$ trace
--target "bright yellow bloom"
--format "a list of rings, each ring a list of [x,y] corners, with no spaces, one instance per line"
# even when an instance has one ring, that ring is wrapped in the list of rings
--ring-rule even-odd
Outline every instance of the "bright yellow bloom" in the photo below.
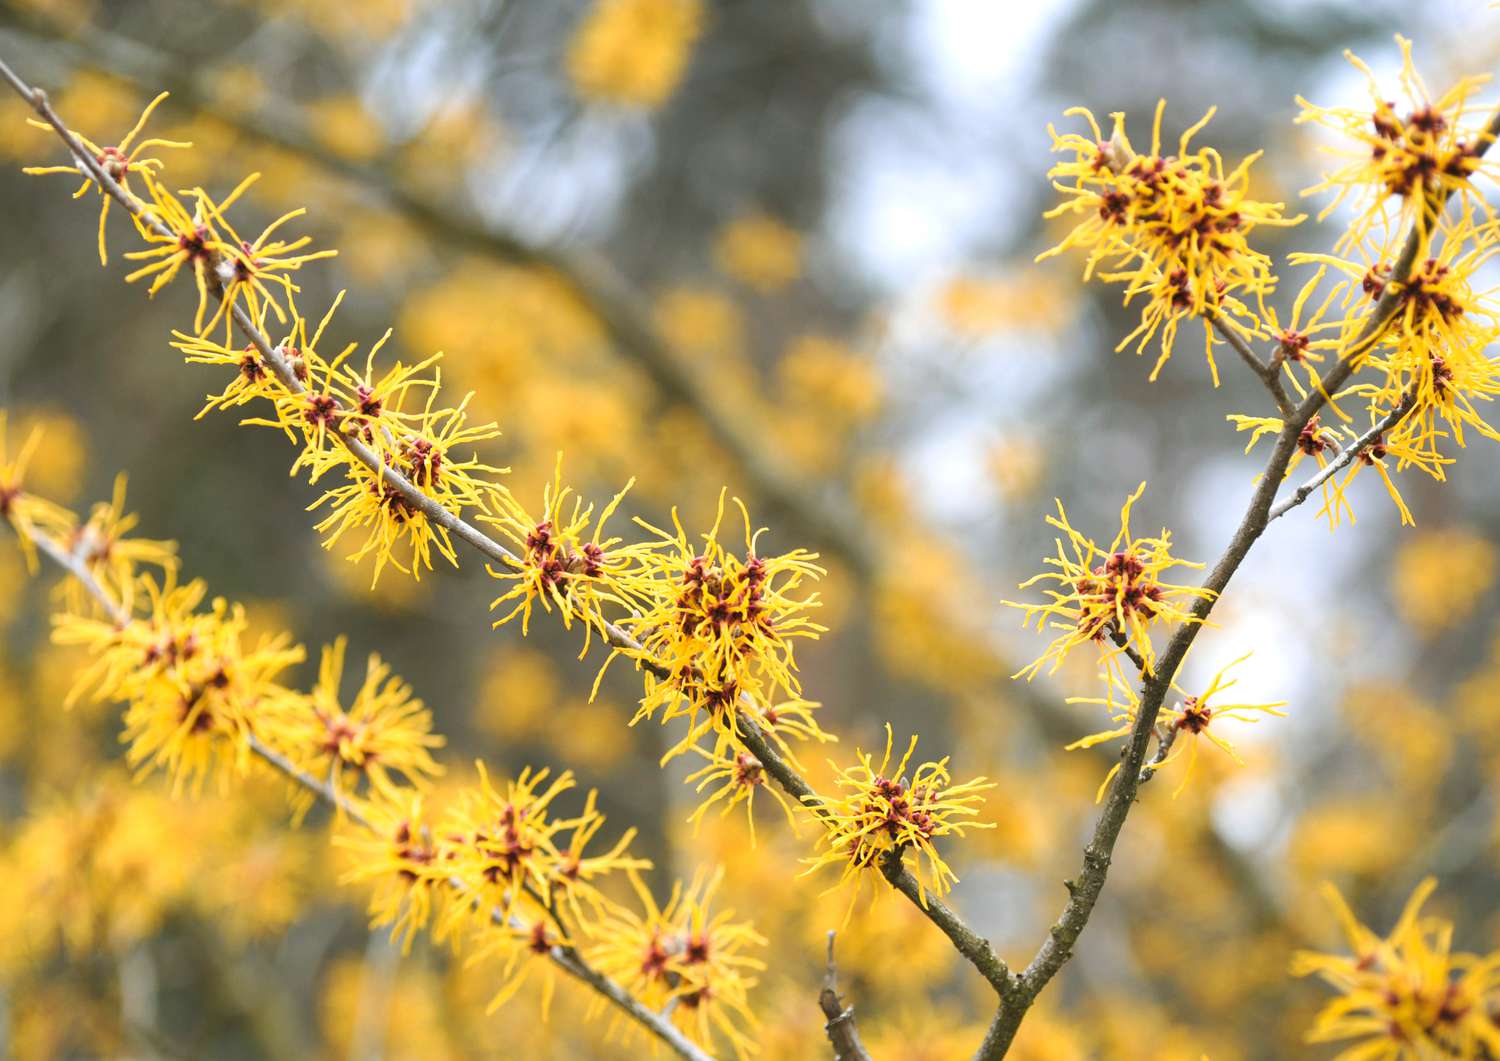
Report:
[[[491,624],[496,628],[520,616],[523,636],[528,633],[534,603],[550,613],[555,607],[566,629],[571,629],[574,618],[582,620],[586,639],[580,657],[587,652],[593,634],[610,622],[605,609],[629,610],[642,603],[629,578],[647,546],[622,546],[620,536],[605,537],[605,525],[627,494],[634,480],[616,494],[594,520],[594,508],[562,484],[560,454],[552,482],[545,488],[539,518],[533,516],[507,491],[494,494],[494,513],[479,518],[499,528],[515,546],[521,560],[518,567],[487,566],[494,579],[514,584],[491,602],[491,611],[511,607]]]
[[[459,565],[447,527],[433,521],[389,481],[349,455],[327,451],[326,457],[317,455],[311,435],[300,462],[314,465],[314,477],[338,462],[345,468],[345,484],[326,491],[310,508],[328,505],[331,511],[317,526],[329,549],[349,530],[364,530],[364,542],[348,558],[354,563],[373,553],[376,557],[372,586],[388,564],[418,579],[423,568],[431,569],[433,549],[455,566]],[[384,414],[390,421],[377,431],[375,448],[386,467],[402,475],[419,493],[458,517],[472,509],[481,509],[504,488],[486,478],[509,470],[482,463],[475,453],[461,458],[456,450],[499,436],[494,423],[467,426],[469,394],[457,408],[433,408],[440,381],[433,381],[426,408],[403,424],[395,423],[392,410]],[[329,412],[330,423],[341,423],[344,407],[334,403]],[[420,380],[406,380],[408,386],[419,386]]]
[[[505,960],[499,974],[501,986],[487,1006],[486,1013],[491,1014],[512,998],[528,982],[531,971],[540,966],[543,978],[541,1006],[543,1020],[547,1021],[556,983],[556,967],[548,958],[558,947],[571,947],[574,942],[558,933],[556,926],[545,914],[537,914],[501,925],[492,923],[477,933],[477,942],[472,962],[500,954]]]
[[[744,952],[767,944],[748,922],[735,922],[732,910],[710,914],[709,908],[722,875],[698,873],[686,888],[676,882],[667,903],[660,907],[633,871],[630,875],[644,914],[621,907],[599,925],[585,957],[598,969],[624,986],[650,1009],[660,1010],[672,1003],[672,1020],[698,1042],[708,1044],[715,1029],[727,1039],[739,1059],[755,1051],[745,1027],[755,1024],[748,1002],[748,992],[757,982],[753,974],[766,966]]]
[[[1443,456],[1431,447],[1437,438],[1447,434],[1425,435],[1419,425],[1410,425],[1404,420],[1387,435],[1378,436],[1362,448],[1343,474],[1325,493],[1325,502],[1318,515],[1329,519],[1331,526],[1336,527],[1341,518],[1347,517],[1352,525],[1355,520],[1352,505],[1346,496],[1350,486],[1363,468],[1372,467],[1382,480],[1387,493],[1396,507],[1403,525],[1415,525],[1415,520],[1396,487],[1388,461],[1393,461],[1397,472],[1414,466],[1440,482],[1446,479],[1445,466],[1454,462],[1452,458]],[[1345,428],[1350,445],[1364,433]]]
[[[347,639],[342,637],[323,649],[317,683],[307,695],[287,695],[268,707],[264,718],[256,721],[257,732],[305,772],[328,781],[335,791],[378,802],[400,801],[404,785],[421,789],[442,772],[430,753],[444,744],[444,738],[431,733],[431,715],[420,700],[413,697],[411,687],[392,673],[376,653],[369,656],[363,680],[345,708],[341,688]],[[299,819],[314,803],[314,793],[300,788],[293,793]]]
[[[1085,118],[1091,135],[1059,134],[1049,125],[1054,151],[1073,156],[1048,172],[1064,201],[1046,213],[1046,217],[1082,216],[1062,242],[1037,257],[1039,261],[1074,247],[1086,248],[1085,280],[1102,266],[1101,280],[1126,283],[1125,302],[1145,296],[1141,324],[1117,346],[1119,350],[1137,341],[1138,355],[1160,331],[1162,351],[1151,373],[1153,381],[1171,355],[1178,327],[1185,320],[1201,318],[1205,335],[1205,351],[1216,387],[1219,381],[1213,354],[1212,318],[1248,338],[1258,333],[1258,325],[1242,298],[1260,298],[1276,288],[1269,257],[1249,246],[1248,237],[1258,226],[1290,226],[1302,220],[1283,216],[1283,204],[1248,199],[1249,168],[1260,155],[1254,153],[1226,174],[1222,158],[1211,148],[1188,149],[1191,140],[1215,114],[1213,109],[1181,136],[1176,154],[1164,156],[1160,139],[1165,100],[1157,105],[1149,154],[1137,154],[1126,133],[1124,114],[1114,113],[1112,134],[1107,140],[1090,111],[1074,107],[1065,114]]]
[[[1120,529],[1107,549],[1072,528],[1059,499],[1058,514],[1046,520],[1067,537],[1056,539],[1057,557],[1047,557],[1046,564],[1052,568],[1019,584],[1022,589],[1047,581],[1058,583],[1058,588],[1044,591],[1051,601],[1041,604],[1005,601],[1001,603],[1024,610],[1023,625],[1035,624],[1038,631],[1060,630],[1040,657],[1014,675],[1031,679],[1050,661],[1053,674],[1073,648],[1091,642],[1099,646],[1108,661],[1130,647],[1139,653],[1150,673],[1155,657],[1149,628],[1160,623],[1202,622],[1193,612],[1198,603],[1214,599],[1211,591],[1162,581],[1162,574],[1175,567],[1199,569],[1204,565],[1181,560],[1171,555],[1170,532],[1164,529],[1158,537],[1135,538],[1130,532],[1130,511],[1145,489],[1144,481],[1122,506]]]
[[[372,881],[374,889],[369,906],[372,928],[390,925],[393,938],[399,940],[403,954],[408,953],[415,936],[431,922],[435,908],[450,891],[435,863],[438,856],[429,821],[423,816],[422,796],[406,791],[398,799],[369,806],[366,810],[372,828],[352,827],[332,839],[334,844],[351,852],[352,867],[341,878],[341,883]]]
[[[77,131],[69,130],[94,156],[95,160],[105,174],[134,195],[128,180],[132,173],[139,173],[150,188],[156,174],[164,164],[155,157],[142,157],[143,152],[156,148],[189,148],[192,144],[150,137],[135,144],[135,139],[141,132],[155,109],[169,94],[163,91],[148,104],[131,130],[114,146],[101,147]],[[105,230],[112,199],[77,163],[66,165],[24,168],[23,172],[32,175],[59,173],[84,175],[83,183],[74,194],[75,199],[82,197],[91,187],[99,192],[101,202],[98,231],[98,243],[101,265],[107,265]],[[51,126],[36,119],[28,119],[28,125],[51,132]]]
[[[1228,755],[1238,764],[1243,765],[1232,744],[1213,729],[1227,719],[1250,723],[1259,721],[1259,716],[1285,717],[1286,701],[1265,703],[1220,703],[1213,699],[1237,682],[1226,677],[1229,670],[1249,658],[1249,652],[1227,664],[1217,672],[1201,693],[1189,695],[1174,683],[1170,687],[1182,697],[1175,705],[1162,707],[1156,723],[1158,739],[1166,744],[1146,767],[1152,771],[1166,767],[1187,750],[1188,765],[1173,795],[1174,799],[1183,791],[1191,778],[1197,757],[1199,739],[1206,739]],[[1110,711],[1112,728],[1085,737],[1067,746],[1067,750],[1090,747],[1128,735],[1133,729],[1139,714],[1140,702],[1132,682],[1113,670],[1100,674],[1108,690],[1105,697],[1070,697],[1067,702],[1101,704]],[[1108,785],[1120,768],[1117,764],[1109,772],[1099,789],[1097,798],[1102,799]]]
[[[279,322],[285,323],[286,315],[267,283],[277,283],[292,310],[291,298],[298,289],[287,275],[308,262],[337,256],[337,250],[331,249],[300,253],[312,240],[307,236],[289,240],[272,237],[282,225],[305,214],[307,210],[300,208],[284,213],[269,225],[253,240],[244,240],[224,215],[230,200],[216,205],[202,188],[195,188],[192,193],[205,214],[216,223],[215,237],[208,245],[217,254],[216,277],[222,288],[220,305],[209,322],[198,329],[200,334],[211,329],[221,317],[226,321],[226,332],[232,332],[232,310],[238,301],[254,320],[261,320],[268,306]],[[240,187],[244,189],[260,177],[252,173]]]
[[[1356,144],[1353,150],[1330,149],[1331,154],[1349,160],[1302,194],[1335,191],[1335,196],[1319,215],[1321,221],[1348,198],[1359,213],[1340,242],[1341,247],[1360,243],[1378,224],[1387,232],[1415,221],[1426,232],[1438,200],[1456,191],[1468,205],[1484,203],[1472,180],[1479,175],[1496,176],[1496,165],[1484,162],[1479,154],[1487,145],[1482,127],[1466,120],[1487,109],[1470,101],[1489,76],[1465,77],[1435,100],[1413,65],[1410,40],[1396,36],[1403,60],[1399,81],[1405,100],[1405,116],[1385,94],[1371,70],[1349,50],[1345,58],[1367,77],[1371,109],[1319,107],[1298,96],[1302,111],[1296,122],[1311,122],[1332,130]],[[1392,195],[1400,198],[1394,215],[1387,206]]]
[[[211,771],[224,783],[231,769],[243,770],[248,763],[249,737],[263,705],[287,695],[275,679],[283,670],[301,661],[305,653],[285,635],[263,636],[253,650],[240,644],[247,622],[243,608],[216,597],[207,611],[198,611],[207,591],[201,580],[181,586],[143,578],[149,612],[122,627],[109,620],[68,613],[56,616],[53,637],[57,643],[83,645],[99,658],[77,680],[69,702],[91,690],[94,698],[126,702],[124,741],[129,744],[127,760],[141,776],[161,768],[172,775],[176,790],[189,783],[197,788]]]
[[[567,72],[578,94],[585,99],[631,106],[654,108],[663,105],[683,79],[694,44],[702,30],[704,11],[701,0],[594,0],[590,11],[575,31],[567,53]]]
[[[214,203],[206,196],[199,196],[191,213],[179,199],[158,182],[147,182],[152,202],[147,208],[145,216],[159,221],[168,231],[164,233],[137,218],[136,224],[142,239],[154,247],[126,253],[127,260],[147,262],[126,276],[127,283],[152,276],[147,295],[153,296],[176,277],[184,266],[191,267],[199,296],[194,318],[194,333],[203,334],[212,292],[221,283],[214,272],[219,253],[213,248],[222,241],[219,233],[213,228],[212,219],[222,215],[253,182],[247,178],[219,203]]]
[[[78,557],[103,590],[128,613],[133,612],[142,566],[156,567],[159,578],[169,578],[175,574],[178,564],[176,543],[168,540],[155,540],[127,537],[137,524],[139,516],[125,511],[126,476],[122,473],[116,477],[111,501],[96,503],[87,521],[65,539],[65,545]],[[68,607],[73,613],[82,613],[97,607],[97,603],[73,579],[67,583]]]
[[[754,798],[757,791],[765,790],[779,803],[794,833],[797,827],[791,805],[776,785],[767,786],[763,763],[745,750],[740,750],[726,755],[705,750],[695,745],[692,750],[706,759],[708,763],[684,779],[689,784],[697,783],[695,791],[700,794],[711,785],[719,784],[687,820],[696,827],[711,807],[719,803],[721,816],[728,815],[740,802],[745,805],[751,844],[755,846]]]
[[[1353,954],[1348,956],[1302,951],[1295,956],[1291,967],[1295,976],[1318,975],[1340,994],[1325,1006],[1305,1038],[1315,1043],[1361,1040],[1338,1055],[1351,1061],[1421,1061],[1442,1056],[1474,1061],[1500,1052],[1500,951],[1486,957],[1452,951],[1453,924],[1438,918],[1421,916],[1421,907],[1437,885],[1430,877],[1415,890],[1390,934],[1382,938],[1359,922],[1332,884],[1324,886],[1325,895],[1337,916]]]
[[[34,573],[37,566],[35,545],[31,535],[38,531],[54,537],[63,537],[71,532],[76,523],[73,513],[45,499],[25,492],[24,482],[28,464],[37,453],[44,439],[40,427],[34,427],[14,457],[9,452],[6,410],[0,410],[0,513],[14,528],[29,569]]]
[[[1172,707],[1164,707],[1158,720],[1169,734],[1175,734],[1172,751],[1152,769],[1166,766],[1182,754],[1186,740],[1189,760],[1175,795],[1181,792],[1190,779],[1196,761],[1199,739],[1206,739],[1239,764],[1243,765],[1232,745],[1212,728],[1227,719],[1249,723],[1258,722],[1261,716],[1285,717],[1286,701],[1258,703],[1221,702],[1215,698],[1236,684],[1237,680],[1226,677],[1229,671],[1251,657],[1249,652],[1221,667],[1202,691],[1194,695],[1186,695]]]
[[[474,922],[489,923],[497,910],[504,920],[528,900],[534,905],[548,900],[562,855],[558,836],[584,823],[581,818],[565,819],[548,817],[552,801],[575,786],[572,773],[566,770],[547,783],[551,771],[525,769],[502,789],[494,787],[482,762],[477,764],[481,781],[476,789],[467,790],[445,816],[439,834],[442,840],[441,871],[456,880],[473,900],[452,904],[437,928],[439,938],[461,935],[460,929]]]
[[[854,880],[856,901],[867,870],[880,871],[880,862],[887,857],[903,861],[908,850],[917,853],[911,864],[925,902],[926,890],[944,895],[958,878],[937,850],[935,841],[946,835],[962,836],[966,829],[994,828],[994,824],[973,821],[984,798],[980,793],[995,786],[982,777],[959,784],[953,784],[947,759],[923,762],[907,774],[918,739],[914,735],[901,759],[892,766],[893,728],[887,722],[885,751],[878,767],[869,753],[856,749],[857,765],[837,769],[838,796],[817,796],[808,801],[809,817],[823,827],[818,840],[819,853],[808,860],[804,876],[830,864],[842,871],[834,888]]]
[[[1337,455],[1340,447],[1339,431],[1322,424],[1320,415],[1314,414],[1299,432],[1295,448],[1282,477],[1287,478],[1304,459],[1310,457],[1322,468],[1326,467],[1331,456]],[[1237,432],[1251,432],[1244,451],[1248,453],[1264,436],[1276,437],[1282,431],[1284,423],[1280,418],[1228,414],[1225,419],[1235,424]],[[1321,487],[1324,503],[1323,510],[1331,513],[1338,500],[1334,485],[1326,479]],[[1330,518],[1331,526],[1338,520]]]
[[[646,870],[653,868],[651,861],[630,855],[628,848],[637,834],[634,828],[627,829],[611,847],[601,853],[587,854],[585,849],[605,824],[605,816],[597,811],[597,793],[591,790],[587,795],[584,809],[575,819],[567,844],[559,847],[559,860],[551,867],[548,906],[553,908],[565,902],[573,917],[574,923],[588,928],[593,922],[604,916],[609,904],[595,882],[612,872]]]
[[[700,548],[693,545],[674,511],[672,533],[637,520],[658,536],[657,548],[639,553],[640,568],[630,588],[644,602],[637,613],[621,619],[643,645],[643,655],[668,670],[667,678],[645,673],[646,692],[633,722],[656,717],[664,723],[681,716],[690,720],[687,735],[664,755],[663,761],[689,749],[707,732],[714,732],[716,751],[732,743],[738,734],[738,710],[743,698],[760,707],[801,698],[793,651],[797,638],[815,638],[824,629],[806,616],[818,604],[816,593],[804,593],[803,584],[823,574],[814,555],[800,549],[778,556],[761,556],[755,546],[763,530],[753,530],[745,505],[735,498],[743,518],[745,548],[741,557],[729,552],[718,539],[724,513],[725,493],[721,492],[717,515]]]
[[[1347,322],[1341,319],[1325,320],[1330,308],[1344,291],[1340,285],[1333,285],[1314,310],[1304,317],[1304,312],[1312,296],[1321,285],[1328,269],[1322,265],[1297,293],[1289,319],[1284,324],[1274,306],[1268,306],[1263,296],[1260,302],[1260,330],[1276,343],[1272,362],[1283,368],[1300,396],[1305,398],[1310,390],[1322,390],[1322,383],[1314,363],[1324,360],[1321,351],[1341,349]],[[1298,365],[1307,373],[1308,381],[1306,387],[1293,369]]]

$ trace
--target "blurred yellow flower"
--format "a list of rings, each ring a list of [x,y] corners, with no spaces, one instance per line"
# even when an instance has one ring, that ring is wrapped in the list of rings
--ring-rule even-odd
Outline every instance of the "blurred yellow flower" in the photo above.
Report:
[[[386,143],[386,135],[380,122],[356,96],[332,96],[306,104],[305,109],[310,128],[319,142],[340,159],[359,162],[370,160],[380,152]]]
[[[714,254],[717,265],[725,274],[763,293],[771,293],[784,287],[799,276],[801,271],[802,239],[800,234],[780,221],[763,214],[750,214],[732,221],[721,230],[715,243]]]
[[[1496,546],[1477,532],[1464,528],[1447,528],[1442,530],[1421,532],[1406,540],[1397,550],[1392,567],[1392,590],[1398,613],[1423,636],[1431,636],[1462,623],[1472,615],[1496,580]]]
[[[666,102],[682,80],[695,42],[703,29],[704,9],[701,0],[594,0],[590,10],[575,31],[567,53],[567,73],[578,95],[586,101],[655,108]]]

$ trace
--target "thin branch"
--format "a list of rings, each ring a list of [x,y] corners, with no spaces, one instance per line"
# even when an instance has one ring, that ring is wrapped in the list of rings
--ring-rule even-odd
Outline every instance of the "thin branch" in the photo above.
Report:
[[[1355,460],[1361,458],[1372,444],[1376,443],[1384,434],[1396,427],[1415,405],[1416,396],[1414,391],[1408,391],[1397,405],[1365,433],[1348,445],[1334,458],[1285,499],[1275,505],[1270,512],[1269,519],[1275,520],[1301,504],[1318,488]]]
[[[651,1011],[622,986],[593,967],[572,946],[553,946],[547,955],[557,966],[613,1003],[681,1057],[691,1061],[713,1061],[712,1057],[690,1040],[666,1018]],[[374,825],[355,802],[328,782],[303,770],[281,753],[250,732],[247,737],[248,749],[259,759],[336,810],[341,816],[370,831],[375,831]],[[89,570],[81,553],[70,549],[51,537],[33,529],[27,536],[39,549],[84,588],[116,626],[123,628],[133,620],[130,613],[105,591]],[[501,927],[517,927],[517,921],[508,921],[497,908],[490,915]],[[0,60],[0,74],[10,81],[13,76]],[[461,891],[466,890],[460,882],[450,880],[450,885]]]
[[[835,932],[829,931],[827,935],[827,962],[825,978],[819,997],[819,1005],[826,1019],[825,1032],[833,1049],[835,1061],[871,1061],[871,1057],[861,1041],[855,1021],[853,1007],[845,1007],[837,991],[834,951]]]
[[[1209,309],[1207,316],[1212,326],[1240,357],[1267,389],[1283,417],[1293,414],[1294,406],[1282,382],[1279,365],[1262,360],[1251,348],[1243,337],[1231,328],[1220,313]]]

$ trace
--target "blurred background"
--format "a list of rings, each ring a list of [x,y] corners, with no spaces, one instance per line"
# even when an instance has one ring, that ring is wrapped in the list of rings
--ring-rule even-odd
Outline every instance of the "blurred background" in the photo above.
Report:
[[[1028,957],[1064,900],[1112,753],[1062,750],[1104,720],[1066,695],[1092,691],[1087,664],[1028,686],[1007,677],[1041,648],[1000,603],[1052,547],[1043,517],[1060,496],[1076,526],[1108,539],[1123,499],[1146,478],[1137,528],[1173,527],[1181,556],[1210,561],[1226,541],[1258,470],[1224,415],[1271,412],[1230,355],[1217,391],[1189,333],[1155,385],[1148,360],[1111,350],[1132,325],[1114,289],[1080,284],[1078,258],[1032,261],[1062,230],[1048,228],[1048,124],[1070,105],[1127,112],[1139,138],[1164,95],[1169,138],[1217,104],[1204,139],[1232,161],[1263,147],[1251,194],[1294,205],[1321,165],[1316,134],[1293,125],[1296,92],[1322,103],[1359,103],[1364,80],[1339,57],[1346,46],[1389,75],[1405,33],[1433,90],[1500,64],[1499,16],[1475,1],[1083,0],[1015,3],[696,0],[308,0],[8,0],[0,6],[0,53],[93,139],[111,143],[158,90],[172,91],[151,129],[197,145],[168,159],[173,184],[226,192],[249,170],[262,173],[242,218],[308,207],[302,229],[341,253],[298,276],[309,317],[347,287],[332,336],[366,344],[394,325],[390,348],[409,361],[443,349],[445,376],[505,432],[486,453],[534,505],[561,450],[567,479],[597,499],[635,477],[630,514],[706,527],[721,485],[746,498],[772,549],[817,548],[826,564],[824,638],[798,657],[841,760],[879,743],[886,719],[961,776],[990,775],[989,830],[948,846],[962,879],[953,901],[1012,961]],[[1353,492],[1359,523],[1332,536],[1307,507],[1277,524],[1240,573],[1186,670],[1193,683],[1246,650],[1245,699],[1291,701],[1290,717],[1231,732],[1246,765],[1207,755],[1183,795],[1152,785],[1127,826],[1108,889],[1075,959],[1027,1022],[1013,1057],[1327,1057],[1299,1042],[1325,992],[1286,973],[1296,947],[1339,945],[1316,886],[1329,879],[1381,930],[1424,874],[1442,879],[1433,909],[1455,919],[1462,950],[1500,945],[1500,642],[1495,595],[1500,466],[1482,443],[1452,468],[1448,484],[1404,483],[1418,528],[1403,529],[1372,475]],[[347,632],[354,655],[378,649],[434,709],[453,786],[473,778],[473,764],[570,766],[657,865],[653,884],[721,862],[725,900],[772,940],[756,999],[764,1058],[826,1057],[816,999],[824,937],[845,911],[823,877],[791,884],[805,850],[767,799],[753,849],[741,813],[689,828],[688,763],[657,769],[667,733],[628,725],[639,689],[623,667],[588,701],[595,666],[555,624],[489,630],[494,584],[476,563],[369,590],[370,571],[320,547],[282,436],[197,410],[223,383],[166,346],[193,306],[181,283],[151,301],[121,283],[128,231],[117,214],[108,276],[97,266],[94,200],[72,203],[69,178],[24,178],[20,166],[62,158],[16,98],[0,99],[0,398],[17,427],[47,425],[33,488],[85,509],[125,470],[143,534],[180,541],[185,570],[313,647]],[[174,799],[162,778],[130,784],[113,709],[61,706],[81,658],[47,643],[49,575],[33,582],[8,544],[0,562],[0,1052],[21,1057],[627,1057],[642,1051],[566,984],[546,1024],[530,991],[487,1018],[494,975],[422,942],[407,958],[374,936],[317,814],[295,832],[274,784]],[[841,982],[876,1058],[966,1058],[984,1034],[989,992],[906,904],[888,899],[840,935]],[[1267,252],[1329,249],[1338,218],[1260,234]]]

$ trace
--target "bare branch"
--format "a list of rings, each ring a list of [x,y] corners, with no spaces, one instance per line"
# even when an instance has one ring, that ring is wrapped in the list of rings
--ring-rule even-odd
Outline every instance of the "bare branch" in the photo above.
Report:
[[[827,965],[825,979],[819,995],[819,1005],[826,1019],[825,1030],[830,1043],[833,1048],[835,1061],[872,1061],[860,1039],[854,1018],[853,1007],[845,1007],[837,991],[834,951],[835,932],[829,931],[827,935]]]
[[[1228,325],[1221,314],[1211,310],[1206,314],[1211,324],[1265,386],[1282,415],[1287,416],[1292,414],[1294,407],[1281,379],[1280,365],[1262,360],[1250,347],[1244,338]]]

